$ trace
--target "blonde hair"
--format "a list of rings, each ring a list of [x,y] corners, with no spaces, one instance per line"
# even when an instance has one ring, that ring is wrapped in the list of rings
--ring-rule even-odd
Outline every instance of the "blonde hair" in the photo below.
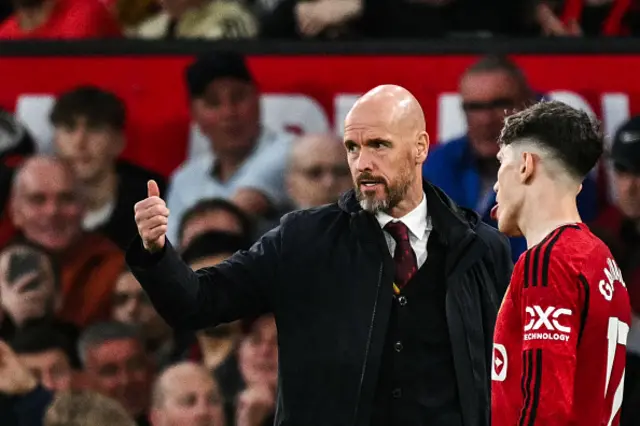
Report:
[[[59,393],[47,410],[44,419],[44,426],[136,426],[135,422],[118,402],[112,399],[91,391],[69,391]]]

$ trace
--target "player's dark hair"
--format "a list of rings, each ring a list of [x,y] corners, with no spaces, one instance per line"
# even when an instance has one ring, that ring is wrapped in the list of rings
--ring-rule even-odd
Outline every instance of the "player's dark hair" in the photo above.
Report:
[[[81,86],[75,88],[60,95],[55,104],[50,114],[50,121],[55,127],[64,126],[70,128],[74,128],[78,123],[79,118],[87,121],[87,126],[99,128],[102,127],[109,127],[118,131],[123,131],[126,123],[126,109],[124,103],[119,97],[112,93],[94,86]]]
[[[596,164],[603,152],[603,144],[598,122],[591,119],[586,112],[579,110],[559,101],[543,101],[506,118],[499,141],[501,145],[515,145],[521,142],[534,141],[552,152],[557,159],[563,164],[571,175],[578,179],[583,180]]]

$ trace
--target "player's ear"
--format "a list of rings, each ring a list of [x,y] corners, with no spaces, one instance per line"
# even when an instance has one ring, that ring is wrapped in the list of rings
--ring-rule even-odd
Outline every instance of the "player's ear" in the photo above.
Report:
[[[536,164],[535,159],[533,154],[525,151],[522,154],[520,165],[519,174],[521,183],[525,184],[530,181],[534,173],[535,168]]]

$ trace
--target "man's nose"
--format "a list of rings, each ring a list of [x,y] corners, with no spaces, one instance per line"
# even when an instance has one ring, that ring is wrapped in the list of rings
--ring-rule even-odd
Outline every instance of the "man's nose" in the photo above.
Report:
[[[76,129],[72,134],[71,139],[75,148],[78,149],[83,149],[86,147],[87,137],[87,132],[85,129],[79,128],[81,129]]]
[[[53,199],[48,199],[50,200],[46,200],[42,207],[42,211],[44,215],[51,216],[56,215],[60,210],[60,206],[58,202],[57,201]]]
[[[130,319],[132,319],[137,315],[135,315],[138,310],[139,306],[139,304],[136,297],[130,297],[125,306],[125,310],[127,315]]]
[[[361,172],[365,171],[369,171],[373,170],[373,155],[369,154],[366,150],[361,150],[358,157],[356,165],[357,170]]]

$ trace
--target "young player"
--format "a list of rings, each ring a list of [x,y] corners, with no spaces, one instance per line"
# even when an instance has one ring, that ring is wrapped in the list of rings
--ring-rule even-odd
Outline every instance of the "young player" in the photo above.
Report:
[[[506,119],[500,140],[501,147],[498,157],[501,163],[496,184],[497,204],[493,212],[500,230],[509,236],[524,235],[529,248],[516,263],[510,284],[499,312],[495,328],[492,373],[492,426],[574,425],[581,426],[618,425],[623,392],[626,340],[631,320],[628,294],[619,269],[606,245],[592,234],[586,225],[582,223],[576,207],[576,196],[581,188],[581,182],[597,162],[602,152],[602,142],[597,129],[586,114],[560,102],[553,101],[539,103]]]

